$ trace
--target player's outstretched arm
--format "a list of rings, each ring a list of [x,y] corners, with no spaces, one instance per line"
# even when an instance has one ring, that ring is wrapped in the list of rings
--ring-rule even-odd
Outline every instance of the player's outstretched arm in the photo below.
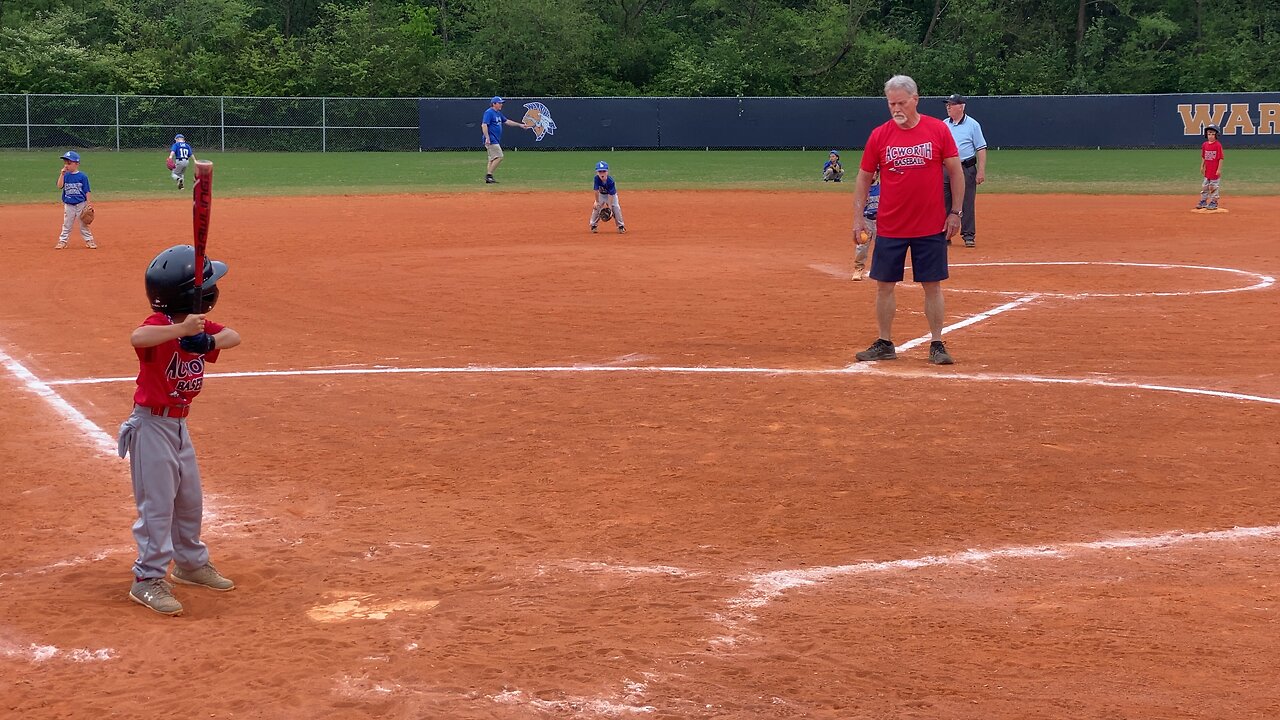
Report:
[[[241,337],[238,332],[225,326],[221,331],[213,335],[217,349],[222,350],[232,348],[238,346],[241,342]]]
[[[155,347],[165,342],[201,333],[204,329],[205,323],[205,315],[189,314],[180,322],[168,325],[144,325],[135,329],[131,335],[131,344],[137,348]]]

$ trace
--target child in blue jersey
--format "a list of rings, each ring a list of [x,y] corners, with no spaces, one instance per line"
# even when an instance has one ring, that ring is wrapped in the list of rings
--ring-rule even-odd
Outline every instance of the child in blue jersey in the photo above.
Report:
[[[189,165],[194,159],[194,154],[192,146],[186,142],[183,134],[176,134],[168,157],[174,160],[174,167],[171,173],[171,177],[177,184],[177,189],[183,189],[186,171]]]
[[[79,170],[80,156],[76,151],[69,151],[60,158],[64,163],[56,183],[57,188],[61,189],[64,214],[61,233],[54,249],[66,249],[71,230],[74,224],[79,220],[81,236],[87,248],[96,250],[97,246],[93,235],[82,218],[84,212],[92,207],[90,200],[90,184],[88,176]]]
[[[879,172],[873,175],[864,212],[866,227],[867,242],[860,244],[855,244],[855,267],[852,280],[861,281],[869,278],[869,268],[867,264],[868,253],[876,236],[876,221],[880,196]]]
[[[823,176],[824,182],[841,182],[844,172],[839,153],[835,150],[831,150],[829,154],[829,159],[824,163],[823,170]]]
[[[620,207],[615,180],[609,173],[609,166],[607,162],[601,161],[595,165],[595,176],[593,180],[593,191],[595,198],[590,219],[590,232],[597,233],[597,223],[603,219],[607,220],[611,214],[617,225],[618,233],[623,234],[627,232]]]

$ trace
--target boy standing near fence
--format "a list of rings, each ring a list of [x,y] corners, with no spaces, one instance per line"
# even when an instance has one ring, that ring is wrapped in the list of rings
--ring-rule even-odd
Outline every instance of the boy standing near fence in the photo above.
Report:
[[[1197,210],[1204,210],[1217,211],[1220,195],[1220,180],[1223,155],[1223,147],[1219,140],[1219,130],[1213,126],[1209,126],[1205,130],[1206,141],[1202,144],[1201,153],[1201,171],[1203,176],[1202,189],[1199,202],[1196,207]]]
[[[80,156],[76,151],[69,151],[59,158],[64,162],[56,183],[57,188],[61,190],[64,215],[61,233],[54,249],[66,249],[72,227],[78,220],[82,238],[87,248],[96,249],[97,245],[88,225],[92,218],[92,206],[90,200],[90,183],[87,175],[79,170]]]
[[[842,182],[842,177],[844,172],[839,153],[835,150],[831,150],[828,159],[824,164],[823,171],[823,176],[824,182]]]

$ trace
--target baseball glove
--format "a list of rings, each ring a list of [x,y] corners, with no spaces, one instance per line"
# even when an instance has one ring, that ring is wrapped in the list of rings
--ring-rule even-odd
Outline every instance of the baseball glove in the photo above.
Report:
[[[166,160],[166,165],[167,169],[172,170],[176,169],[176,160],[172,157],[168,157]]]
[[[605,206],[600,210],[599,217],[599,221],[603,222],[611,220],[613,216],[612,214],[612,210],[610,206]]]
[[[95,216],[95,210],[93,206],[89,204],[82,212],[80,216],[80,221],[83,226],[88,226],[93,223]]]

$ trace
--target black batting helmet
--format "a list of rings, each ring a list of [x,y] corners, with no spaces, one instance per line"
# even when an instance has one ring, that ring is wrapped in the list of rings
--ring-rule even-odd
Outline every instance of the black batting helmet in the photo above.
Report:
[[[1214,132],[1217,137],[1221,137],[1221,133],[1218,127],[1213,125],[1209,125],[1204,128],[1203,136],[1207,138],[1208,134],[1210,131]]]
[[[200,303],[195,302],[195,251],[192,245],[177,245],[164,250],[153,259],[145,274],[146,291],[153,311],[169,314],[204,313],[213,308],[218,298],[217,281],[227,273],[226,263],[204,259]]]

